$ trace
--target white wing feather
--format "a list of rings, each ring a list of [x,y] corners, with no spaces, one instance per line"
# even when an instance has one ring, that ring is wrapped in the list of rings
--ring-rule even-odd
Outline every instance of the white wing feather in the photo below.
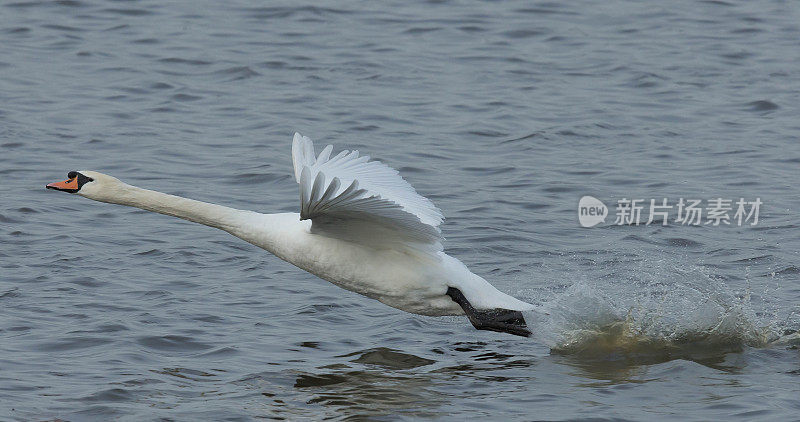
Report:
[[[369,161],[369,156],[359,156],[358,151],[343,151],[331,158],[333,146],[329,145],[316,157],[312,140],[295,132],[292,149],[295,177],[300,187],[301,207],[301,219],[312,219],[312,229],[352,240],[363,240],[369,237],[385,243],[388,236],[406,243],[429,244],[424,249],[432,248],[441,251],[439,226],[443,220],[442,214],[431,201],[421,195],[393,169],[377,161]]]

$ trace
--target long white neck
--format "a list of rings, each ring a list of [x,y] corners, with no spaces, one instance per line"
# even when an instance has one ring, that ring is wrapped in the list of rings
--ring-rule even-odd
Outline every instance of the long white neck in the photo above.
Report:
[[[91,198],[104,202],[113,203],[135,207],[158,213],[177,217],[227,231],[232,233],[240,231],[245,220],[244,216],[253,212],[241,210],[167,194],[155,191],[144,189],[129,185],[125,185],[112,196],[100,198]]]
[[[289,262],[294,262],[292,257],[296,255],[297,239],[296,230],[307,232],[311,221],[301,221],[298,213],[263,214],[250,211],[237,209],[190,199],[132,186],[117,181],[110,184],[114,188],[94,189],[89,184],[79,194],[88,198],[102,202],[125,205],[180,218],[223,230],[235,236],[264,249]],[[95,174],[98,178],[103,175]]]

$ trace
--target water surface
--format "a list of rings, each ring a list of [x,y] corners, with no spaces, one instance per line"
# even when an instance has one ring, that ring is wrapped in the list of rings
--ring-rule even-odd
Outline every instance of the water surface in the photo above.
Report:
[[[298,2],[8,1],[0,5],[0,363],[0,420],[224,420],[353,418],[628,419],[794,419],[800,409],[800,357],[797,350],[767,341],[800,326],[798,211],[799,14],[795,3],[781,1],[641,3],[630,2],[327,2]],[[502,290],[541,306],[528,317],[536,333],[532,340],[473,329],[464,318],[431,318],[407,314],[331,285],[225,233],[172,218],[44,190],[43,186],[81,168],[102,171],[142,187],[260,212],[297,211],[298,197],[291,170],[290,143],[294,130],[339,148],[356,148],[391,165],[445,212],[445,249]],[[584,194],[611,204],[622,198],[762,198],[758,226],[579,226],[575,206]]]

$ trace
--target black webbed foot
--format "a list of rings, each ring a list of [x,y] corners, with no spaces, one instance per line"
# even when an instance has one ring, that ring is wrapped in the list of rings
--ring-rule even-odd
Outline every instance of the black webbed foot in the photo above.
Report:
[[[528,328],[521,312],[513,310],[498,308],[487,310],[476,310],[469,302],[460,290],[449,286],[446,294],[461,306],[470,321],[475,328],[481,330],[488,330],[507,333],[520,336],[527,337],[532,334]]]

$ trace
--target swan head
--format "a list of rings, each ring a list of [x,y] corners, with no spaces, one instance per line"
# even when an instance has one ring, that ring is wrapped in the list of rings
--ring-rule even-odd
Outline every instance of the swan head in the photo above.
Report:
[[[67,176],[67,180],[47,184],[46,188],[80,195],[95,200],[105,202],[109,202],[122,194],[128,185],[116,178],[105,174],[93,171],[70,171]]]

